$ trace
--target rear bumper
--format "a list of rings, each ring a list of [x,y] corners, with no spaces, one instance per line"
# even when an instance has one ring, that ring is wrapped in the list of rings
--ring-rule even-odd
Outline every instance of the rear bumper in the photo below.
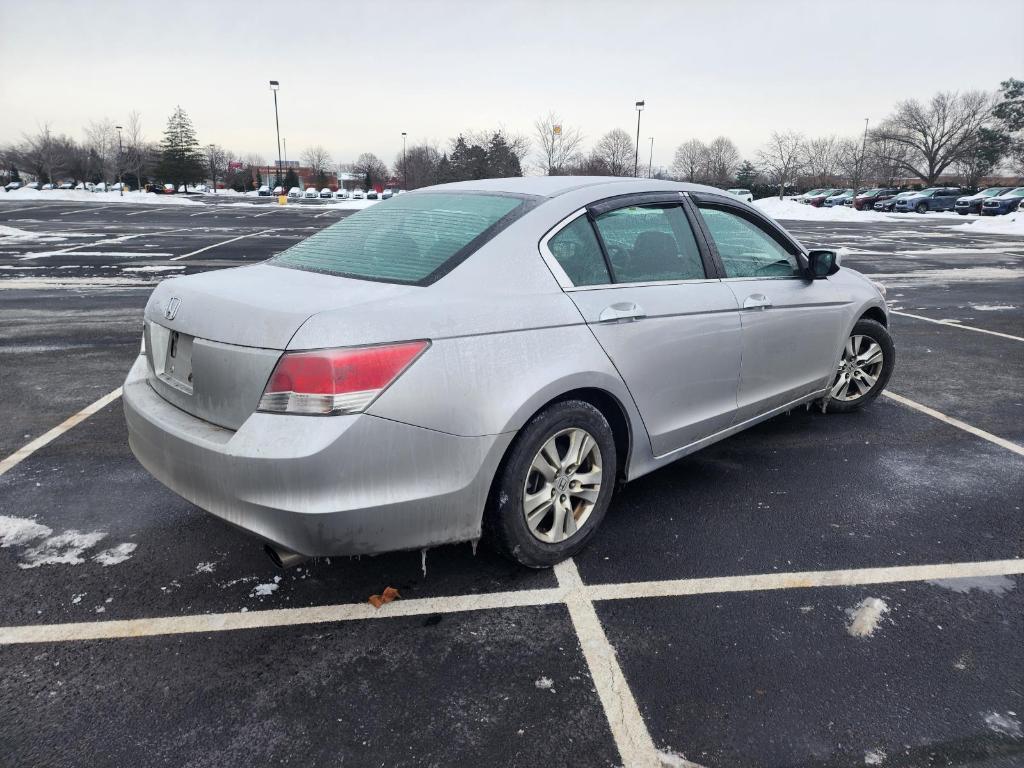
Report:
[[[123,400],[131,450],[143,466],[159,481],[195,505],[267,541],[309,556],[364,554],[425,547],[479,537],[482,513],[493,474],[514,434],[459,437],[369,415],[318,417],[255,413],[235,432],[202,421],[163,400],[147,383],[145,358],[139,357],[124,383]]]

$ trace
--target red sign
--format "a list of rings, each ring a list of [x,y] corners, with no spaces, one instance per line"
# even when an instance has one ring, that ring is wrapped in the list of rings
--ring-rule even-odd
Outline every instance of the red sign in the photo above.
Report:
[[[232,161],[228,163],[228,170],[237,170],[243,168],[243,163],[239,161]]]

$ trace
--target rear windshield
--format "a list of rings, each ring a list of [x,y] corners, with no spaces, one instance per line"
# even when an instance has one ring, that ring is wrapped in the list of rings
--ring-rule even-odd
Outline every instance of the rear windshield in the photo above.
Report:
[[[275,265],[355,278],[395,283],[426,285],[439,279],[505,227],[536,204],[536,198],[519,195],[445,192],[402,195],[373,205],[334,224],[283,252],[269,262]]]

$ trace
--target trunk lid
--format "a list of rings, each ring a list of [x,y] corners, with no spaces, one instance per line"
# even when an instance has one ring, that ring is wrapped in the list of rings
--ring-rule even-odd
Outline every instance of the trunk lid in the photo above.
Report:
[[[281,352],[307,319],[322,311],[348,309],[394,297],[415,289],[405,286],[352,279],[263,265],[196,274],[162,282],[152,294],[145,311],[145,332],[150,385],[166,400],[197,417],[226,428],[236,429],[253,413]]]

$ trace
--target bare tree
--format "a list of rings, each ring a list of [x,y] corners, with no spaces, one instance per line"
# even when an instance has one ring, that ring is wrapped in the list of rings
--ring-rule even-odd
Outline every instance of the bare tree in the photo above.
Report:
[[[563,172],[563,168],[579,157],[582,146],[584,134],[577,128],[564,125],[559,115],[551,111],[546,116],[537,119],[534,124],[536,141],[538,147],[537,154],[538,164],[547,175],[558,175]]]
[[[701,181],[707,154],[707,146],[701,141],[697,139],[691,139],[679,145],[676,150],[672,166],[673,173],[680,179],[684,181],[694,182]]]
[[[325,184],[327,175],[329,170],[334,163],[328,151],[321,145],[314,145],[304,150],[301,156],[303,163],[309,166],[316,178],[319,185]]]
[[[869,136],[868,147],[868,158],[871,170],[871,175],[882,185],[889,187],[898,186],[901,179],[906,175],[905,166],[909,151],[905,145],[890,140],[883,137]]]
[[[855,193],[860,189],[865,179],[869,176],[870,156],[865,140],[861,138],[856,139],[844,138],[838,142],[836,152],[838,169]]]
[[[707,182],[720,187],[727,187],[731,185],[742,158],[738,149],[731,139],[724,136],[718,136],[706,148],[704,163],[704,175]]]
[[[759,166],[771,182],[778,185],[780,200],[784,197],[786,188],[801,171],[805,160],[804,136],[797,132],[790,131],[782,133],[773,132],[768,142],[758,154]]]
[[[235,161],[235,157],[234,153],[216,144],[210,144],[205,149],[205,154],[207,167],[211,177],[211,184],[215,192],[218,179],[222,182],[226,182],[229,164]]]
[[[70,159],[69,147],[73,146],[73,141],[65,137],[52,134],[48,124],[44,124],[35,135],[25,135],[25,142],[19,152],[22,163],[29,167],[40,179],[44,179],[49,183],[53,184],[55,175],[60,173],[68,166]]]
[[[624,129],[616,128],[605,134],[597,143],[593,152],[593,156],[607,167],[608,174],[614,176],[631,176],[630,161],[634,160],[634,147],[633,138]]]
[[[390,173],[386,164],[381,161],[374,153],[363,153],[358,158],[351,166],[351,172],[363,179],[368,185],[373,186],[386,182],[390,177]]]
[[[134,110],[129,113],[123,135],[123,162],[125,167],[134,174],[139,190],[143,187],[143,177],[146,166],[152,164],[155,155],[154,147],[147,142],[143,131],[139,112]]]
[[[874,133],[874,137],[907,151],[898,161],[903,170],[919,178],[927,185],[933,185],[946,169],[975,150],[980,129],[991,119],[993,102],[989,93],[977,91],[963,92],[938,92],[926,106],[913,99],[902,102]]]
[[[818,187],[835,183],[835,179],[838,174],[839,154],[839,141],[835,135],[831,135],[807,140],[804,144],[803,151],[803,172],[807,176],[806,180],[811,186]]]
[[[396,175],[401,181],[405,189],[414,189],[435,184],[438,180],[437,172],[442,153],[435,144],[420,144],[409,147],[404,154],[400,151],[396,157],[394,165]]]
[[[93,156],[102,182],[107,182],[116,177],[118,168],[118,153],[119,149],[117,133],[113,122],[107,118],[97,121],[91,121],[85,130],[86,136],[85,147]]]

